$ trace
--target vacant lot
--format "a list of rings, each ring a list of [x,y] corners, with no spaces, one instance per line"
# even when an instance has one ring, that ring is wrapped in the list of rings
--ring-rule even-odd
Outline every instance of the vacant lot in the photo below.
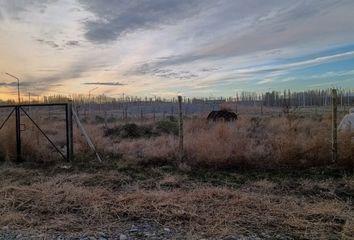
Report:
[[[48,238],[55,236],[96,236],[104,231],[106,239],[123,235],[133,239],[235,239],[240,236],[265,239],[354,239],[354,174],[343,169],[325,168],[302,170],[248,170],[236,169],[225,171],[218,170],[192,169],[181,171],[170,165],[165,165],[157,167],[136,165],[122,160],[99,164],[84,162],[67,165],[36,165],[30,164],[14,165],[6,163],[0,166],[0,227],[0,231],[26,231],[26,234]],[[146,226],[141,230],[131,230],[132,226]]]
[[[82,120],[103,159],[102,163],[97,162],[79,130],[75,127],[75,161],[65,164],[55,150],[49,146],[46,139],[26,121],[26,131],[22,132],[22,144],[25,162],[21,164],[14,164],[14,135],[10,124],[1,132],[0,161],[0,239],[30,239],[130,239],[354,239],[354,190],[353,159],[354,147],[351,134],[339,134],[339,160],[334,166],[331,161],[331,117],[328,113],[315,111],[307,114],[296,109],[289,113],[271,112],[265,115],[241,114],[237,122],[207,122],[202,115],[185,117],[184,138],[184,154],[182,162],[178,160],[178,121],[172,116],[154,120],[150,119],[126,121],[114,119],[108,123],[102,123],[102,119],[92,117]],[[62,121],[37,118],[48,135],[65,153],[65,138]]]

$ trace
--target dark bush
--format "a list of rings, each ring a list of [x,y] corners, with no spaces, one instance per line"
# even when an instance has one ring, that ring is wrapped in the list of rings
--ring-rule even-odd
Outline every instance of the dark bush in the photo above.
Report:
[[[171,115],[167,117],[169,121],[176,122],[177,122],[177,118],[175,116]]]
[[[157,134],[153,132],[153,130],[151,126],[138,126],[137,124],[133,123],[129,123],[122,126],[115,127],[113,128],[109,128],[105,129],[105,133],[104,131],[105,136],[112,136],[124,138],[132,138],[151,137]]]
[[[134,123],[128,123],[121,126],[118,126],[111,128],[104,129],[104,135],[107,136],[125,138],[148,138],[156,136],[159,136],[163,134],[169,134],[178,135],[178,123],[175,121],[164,120],[162,121],[157,122],[155,126],[149,125],[138,125]]]
[[[98,115],[96,115],[95,119],[96,123],[104,123],[105,119],[102,117]]]
[[[176,121],[166,121],[165,120],[157,122],[157,124],[156,128],[158,132],[167,134],[171,134],[178,135],[178,125]]]
[[[105,122],[105,118],[101,116],[97,115],[96,114],[95,119],[96,123],[101,124],[99,123],[103,123]],[[111,114],[111,116],[107,118],[107,123],[111,123],[115,121],[116,121],[116,117],[115,119]]]
[[[121,137],[126,138],[134,138],[147,137],[151,137],[153,133],[152,132],[152,128],[148,126],[138,126],[137,124],[133,123],[124,124],[121,132]]]

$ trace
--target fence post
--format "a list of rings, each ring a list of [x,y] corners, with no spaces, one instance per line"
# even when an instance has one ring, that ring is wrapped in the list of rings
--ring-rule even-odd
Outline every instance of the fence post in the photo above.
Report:
[[[65,108],[66,108],[66,121],[67,147],[67,159],[68,161],[72,161],[73,159],[73,129],[72,112],[73,110],[72,103],[68,103]]]
[[[182,161],[183,157],[183,121],[182,104],[182,96],[178,96],[179,114],[179,161]]]
[[[74,110],[72,106],[72,103],[70,103],[69,110],[69,120],[70,126],[69,124],[70,136],[70,160],[73,160],[74,156],[74,145],[73,128],[73,112]]]
[[[336,89],[332,89],[332,162],[335,163],[337,162],[338,157],[338,153],[337,134],[337,91]]]
[[[127,123],[128,119],[128,109],[126,106],[125,111],[125,120]]]
[[[17,158],[17,162],[21,162],[22,161],[22,157],[21,140],[21,128],[20,111],[20,105],[19,105],[15,107],[16,125],[16,146]]]
[[[104,125],[107,130],[108,123],[107,125],[107,111],[104,111]]]
[[[156,117],[155,108],[153,108],[153,122],[157,121],[156,120]]]

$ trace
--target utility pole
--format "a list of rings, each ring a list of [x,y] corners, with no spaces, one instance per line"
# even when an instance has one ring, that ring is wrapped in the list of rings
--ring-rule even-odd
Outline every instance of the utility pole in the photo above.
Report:
[[[19,78],[11,74],[6,72],[5,74],[17,80],[17,84],[18,96],[18,103],[19,105],[21,101],[20,100],[20,82]]]

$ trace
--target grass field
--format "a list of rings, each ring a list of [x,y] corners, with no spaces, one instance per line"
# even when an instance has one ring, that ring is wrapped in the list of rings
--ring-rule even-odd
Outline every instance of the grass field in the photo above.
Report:
[[[148,222],[172,228],[177,236],[190,239],[235,236],[250,236],[268,239],[352,239],[354,235],[354,173],[343,169],[327,168],[312,168],[305,170],[248,170],[236,169],[227,171],[202,169],[192,170],[187,172],[179,170],[170,165],[155,167],[144,167],[127,162],[117,161],[110,164],[97,165],[96,163],[83,162],[72,165],[53,165],[45,167],[25,164],[16,166],[5,164],[0,166],[0,225],[32,232],[87,232],[104,231],[109,232],[115,229],[123,229],[127,225],[139,222]]]
[[[265,239],[354,239],[354,205],[353,146],[350,134],[339,134],[339,158],[336,164],[331,164],[331,117],[327,112],[306,114],[297,111],[286,115],[277,112],[265,115],[242,114],[237,122],[227,123],[211,123],[199,116],[186,118],[184,131],[185,139],[184,159],[181,163],[177,158],[178,140],[178,122],[173,118],[139,121],[112,121],[106,126],[97,118],[85,121],[85,126],[103,158],[103,163],[97,162],[79,131],[75,128],[75,160],[71,163],[63,162],[33,128],[28,128],[23,137],[23,148],[26,158],[24,163],[16,164],[11,161],[11,153],[14,149],[10,127],[2,135],[0,170],[0,227],[35,233],[93,233],[101,231],[110,232],[122,231],[132,224],[151,224],[174,229],[167,239],[224,239],[242,236]],[[46,119],[40,120],[51,138],[56,139],[59,146],[64,145],[65,137],[60,129],[60,121],[55,125],[45,125]],[[148,238],[139,234],[138,239]]]

